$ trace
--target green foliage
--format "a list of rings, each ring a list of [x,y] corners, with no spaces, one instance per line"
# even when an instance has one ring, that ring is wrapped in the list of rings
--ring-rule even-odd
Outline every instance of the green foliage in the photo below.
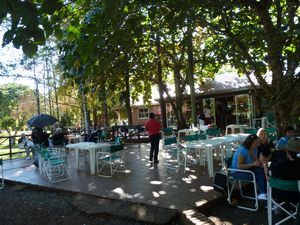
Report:
[[[9,84],[4,86],[0,86],[0,94],[1,98],[0,107],[0,127],[10,133],[11,131],[15,131],[15,132],[20,129],[25,125],[25,120],[28,119],[28,114],[25,119],[24,117],[24,113],[28,110],[27,109],[23,107],[20,111],[18,109],[23,101],[26,101],[23,96],[27,96],[27,102],[29,99],[29,93],[33,94],[31,90],[27,87],[22,85],[14,84]],[[28,102],[28,106],[30,107],[30,105]]]

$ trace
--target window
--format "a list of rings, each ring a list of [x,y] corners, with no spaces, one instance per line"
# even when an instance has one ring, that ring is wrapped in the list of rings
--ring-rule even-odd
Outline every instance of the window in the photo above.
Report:
[[[138,118],[141,119],[148,119],[149,117],[149,112],[147,108],[142,108],[138,109]]]

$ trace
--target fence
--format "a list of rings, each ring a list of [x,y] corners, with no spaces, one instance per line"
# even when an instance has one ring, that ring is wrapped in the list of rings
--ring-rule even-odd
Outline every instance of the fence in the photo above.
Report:
[[[14,158],[14,155],[20,154],[25,152],[25,150],[19,148],[17,144],[18,143],[18,139],[22,136],[18,135],[13,135],[15,136],[0,136],[0,158],[4,157],[9,156],[9,160],[10,159]],[[27,135],[27,137],[30,137],[30,135]]]

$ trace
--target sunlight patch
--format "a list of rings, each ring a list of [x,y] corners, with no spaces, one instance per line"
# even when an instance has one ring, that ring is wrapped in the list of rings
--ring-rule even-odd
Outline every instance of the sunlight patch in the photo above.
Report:
[[[127,174],[131,173],[131,170],[127,169],[123,172],[125,172]]]
[[[94,183],[90,183],[89,185],[88,183],[88,189],[89,191],[94,190],[96,189],[96,185]]]
[[[157,185],[161,185],[162,183],[162,181],[158,181],[154,180],[155,181],[150,181],[150,184]]]
[[[158,192],[152,191],[153,197],[157,198],[161,196],[160,195]]]
[[[211,186],[207,186],[201,185],[200,188],[202,191],[207,192],[213,190],[213,187]]]
[[[195,202],[195,204],[198,208],[198,206],[202,206],[203,204],[207,203],[207,200],[203,200],[205,199]]]

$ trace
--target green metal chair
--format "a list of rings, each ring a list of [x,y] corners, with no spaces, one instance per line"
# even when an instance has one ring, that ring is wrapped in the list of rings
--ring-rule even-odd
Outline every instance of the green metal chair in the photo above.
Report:
[[[116,172],[125,172],[125,164],[124,149],[124,145],[122,144],[116,144],[103,149],[103,150],[96,153],[96,158],[97,170],[98,176],[111,178],[114,174]],[[118,167],[122,167],[121,171]]]
[[[166,127],[168,128],[164,128],[161,130],[163,138],[166,137],[171,136],[175,136],[175,133],[172,127]]]
[[[244,133],[249,134],[256,134],[258,130],[259,129],[253,128],[245,128],[244,131]]]
[[[206,134],[208,138],[212,137],[216,137],[220,136],[221,132],[221,129],[219,128],[210,128],[206,130]]]
[[[0,172],[1,176],[0,189],[3,189],[4,187],[4,175],[3,164],[3,160],[1,157],[0,162]]]
[[[278,138],[277,133],[277,129],[274,127],[269,127],[265,129],[267,130],[266,131],[268,135],[270,142],[273,142],[274,144],[275,140],[276,142]]]
[[[43,173],[42,173],[50,182],[55,183],[67,180],[69,180],[71,172],[70,167],[69,159],[64,149],[60,148],[45,148],[41,150],[40,155],[41,153],[43,163],[40,166],[42,167]]]
[[[269,177],[268,186],[268,197],[267,201],[268,211],[268,225],[272,225],[273,220],[272,213],[276,208],[278,208],[287,216],[284,218],[280,218],[281,220],[276,222],[275,225],[278,225],[283,223],[291,219],[296,219],[296,215],[297,211],[296,206],[298,202],[299,205],[300,197],[300,193],[298,187],[298,181],[284,180],[271,176]],[[291,212],[291,208],[293,209]],[[275,190],[272,189],[276,189],[275,193]]]
[[[230,205],[234,205],[239,208],[252,211],[257,211],[259,207],[258,202],[257,185],[255,177],[255,175],[252,171],[248,170],[236,169],[231,168],[230,169],[233,158],[234,150],[225,149],[221,151],[225,151],[220,155],[223,157],[222,162],[222,168],[224,172],[227,176],[227,200]],[[232,202],[232,196],[233,192],[237,187],[238,189],[241,197],[245,199],[252,200],[252,205],[247,206],[249,205],[239,204],[237,205]],[[245,179],[238,179],[231,174],[235,172],[239,172],[242,173],[251,174],[252,178],[251,180]],[[243,188],[244,184],[252,184],[253,186],[254,193],[251,195],[247,195],[243,192]]]
[[[183,165],[184,165],[185,157],[184,152],[183,152],[185,149],[182,145],[181,148],[177,142],[177,140],[176,136],[172,136],[170,137],[165,137],[163,140],[163,147],[165,154],[165,159],[166,157],[165,164],[166,168],[177,170],[179,170],[180,166]]]
[[[273,112],[266,112],[265,115],[267,118],[267,124],[268,122],[267,126],[270,127],[276,127],[275,121],[274,114]]]

